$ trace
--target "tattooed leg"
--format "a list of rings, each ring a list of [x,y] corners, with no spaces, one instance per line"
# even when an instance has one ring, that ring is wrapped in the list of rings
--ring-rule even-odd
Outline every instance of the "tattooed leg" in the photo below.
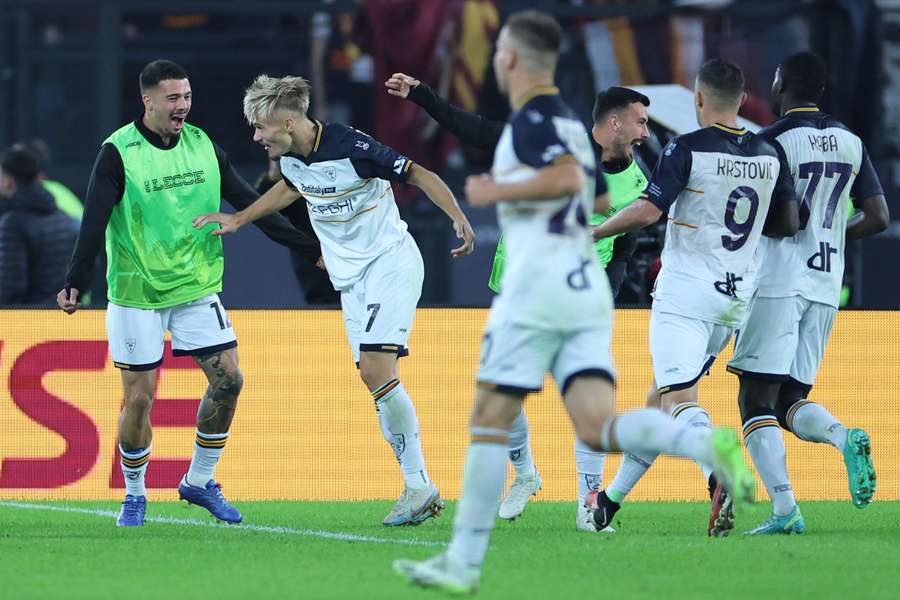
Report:
[[[202,433],[215,434],[226,433],[232,421],[236,407],[237,399],[243,385],[243,376],[238,366],[236,349],[231,349],[218,353],[201,357],[195,357],[196,361],[205,374],[209,382],[209,386],[199,406],[197,416],[197,430]]]

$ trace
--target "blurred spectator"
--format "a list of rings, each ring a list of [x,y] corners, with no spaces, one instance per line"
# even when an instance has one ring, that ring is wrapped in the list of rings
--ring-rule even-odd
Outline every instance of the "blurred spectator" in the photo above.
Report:
[[[0,219],[0,305],[54,305],[56,293],[64,280],[67,267],[78,232],[77,222],[56,207],[53,197],[37,180],[39,165],[38,157],[24,145],[15,145],[6,152],[0,160],[0,196],[7,209]]]
[[[49,179],[46,171],[51,159],[48,145],[42,140],[36,138],[25,143],[26,147],[38,158],[38,173],[37,178],[43,186],[53,197],[57,208],[70,217],[78,221],[82,219],[84,209],[81,200],[67,187],[61,182]]]
[[[340,303],[340,294],[334,288],[326,271],[311,263],[296,251],[290,252],[292,266],[298,282],[303,292],[306,303],[310,305],[334,305]],[[317,238],[310,223],[305,201],[301,199],[280,211],[292,224],[297,229],[313,238]],[[269,161],[269,168],[261,174],[254,185],[261,196],[278,181],[282,178],[278,161]]]

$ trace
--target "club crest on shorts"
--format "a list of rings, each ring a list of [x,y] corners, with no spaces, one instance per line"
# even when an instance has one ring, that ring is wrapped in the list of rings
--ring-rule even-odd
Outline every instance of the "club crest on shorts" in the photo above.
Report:
[[[130,354],[134,352],[136,345],[136,339],[134,338],[127,338],[125,341],[125,347],[128,353]]]

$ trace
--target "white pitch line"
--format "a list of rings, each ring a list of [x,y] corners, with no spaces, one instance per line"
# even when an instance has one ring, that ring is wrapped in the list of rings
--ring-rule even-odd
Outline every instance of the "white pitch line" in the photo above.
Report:
[[[445,546],[443,542],[415,539],[395,539],[361,535],[343,532],[334,532],[322,530],[298,529],[288,527],[247,524],[221,525],[213,522],[162,516],[147,516],[145,521],[166,524],[208,527],[221,529],[295,535],[354,542],[363,542],[381,544],[393,544],[413,546]],[[83,508],[68,506],[45,505],[11,501],[0,501],[0,507],[5,507],[53,512],[73,513],[115,518],[119,514],[115,511]]]

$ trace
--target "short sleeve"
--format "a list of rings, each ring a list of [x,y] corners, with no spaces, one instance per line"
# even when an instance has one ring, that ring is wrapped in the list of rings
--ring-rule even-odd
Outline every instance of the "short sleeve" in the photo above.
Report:
[[[517,116],[512,124],[512,135],[514,152],[521,163],[539,169],[566,161],[576,161],[574,154],[567,144],[561,139],[551,119],[535,110],[525,110],[522,114]]]
[[[676,137],[666,146],[657,163],[645,193],[649,201],[665,213],[687,185],[690,175],[692,164],[692,154],[680,138]]]
[[[362,132],[351,129],[346,133],[348,137],[346,142],[349,146],[350,160],[360,178],[378,178],[393,181],[406,182],[413,161],[407,157]]]
[[[791,168],[787,160],[786,154],[780,143],[776,140],[770,140],[777,153],[779,161],[779,172],[773,192],[772,197],[772,205],[782,202],[797,201],[793,177],[791,173]]]
[[[880,181],[875,171],[865,146],[862,147],[862,158],[859,171],[851,188],[851,195],[854,204],[858,209],[866,198],[884,194]]]

